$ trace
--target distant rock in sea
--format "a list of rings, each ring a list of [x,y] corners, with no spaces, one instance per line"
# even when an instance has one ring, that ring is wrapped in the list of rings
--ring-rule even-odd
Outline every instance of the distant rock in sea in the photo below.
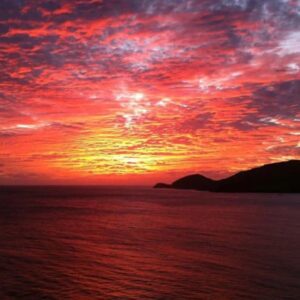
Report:
[[[177,180],[171,184],[159,183],[153,187],[157,188],[191,189],[196,190],[207,190],[217,192],[262,192],[285,193],[300,193],[300,160],[290,160],[290,161],[268,164],[263,166],[240,172],[234,175],[224,179],[216,181],[198,174],[186,176]]]

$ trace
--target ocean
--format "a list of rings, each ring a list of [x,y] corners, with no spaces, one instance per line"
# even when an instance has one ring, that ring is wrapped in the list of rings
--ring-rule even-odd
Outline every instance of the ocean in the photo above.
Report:
[[[1,187],[0,195],[0,299],[162,299],[231,299],[271,299],[300,299],[300,194],[231,194],[133,187],[29,187],[9,188]]]

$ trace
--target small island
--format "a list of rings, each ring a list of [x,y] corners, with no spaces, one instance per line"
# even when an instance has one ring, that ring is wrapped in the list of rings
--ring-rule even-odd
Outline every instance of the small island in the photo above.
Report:
[[[190,175],[179,179],[170,184],[162,183],[155,184],[154,188],[191,189],[193,190],[219,192],[235,192],[270,193],[300,193],[300,160],[290,160],[290,161],[268,164],[248,170],[240,172],[227,178],[220,180],[214,180],[199,174]]]

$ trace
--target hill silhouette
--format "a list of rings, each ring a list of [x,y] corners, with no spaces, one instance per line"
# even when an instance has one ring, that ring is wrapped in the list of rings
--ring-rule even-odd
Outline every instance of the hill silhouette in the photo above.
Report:
[[[173,187],[169,184],[162,183],[158,183],[154,185],[154,188],[171,188]]]
[[[234,175],[224,179],[216,181],[198,174],[190,175],[177,180],[170,185],[162,183],[153,186],[156,188],[169,188],[182,189],[205,190],[217,192],[263,192],[286,193],[300,193],[300,160],[290,160],[290,161],[268,164],[248,170],[240,172]]]
[[[181,178],[177,180],[171,184],[171,187],[179,189],[186,189],[205,190],[210,190],[214,187],[215,181],[211,179],[199,174],[194,174],[196,175],[191,175]]]

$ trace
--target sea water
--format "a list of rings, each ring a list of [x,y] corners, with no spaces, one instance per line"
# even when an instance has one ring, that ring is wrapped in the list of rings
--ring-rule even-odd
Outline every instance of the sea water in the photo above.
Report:
[[[0,299],[231,299],[300,299],[300,194],[231,194],[133,187],[20,187],[16,188],[0,188]]]

